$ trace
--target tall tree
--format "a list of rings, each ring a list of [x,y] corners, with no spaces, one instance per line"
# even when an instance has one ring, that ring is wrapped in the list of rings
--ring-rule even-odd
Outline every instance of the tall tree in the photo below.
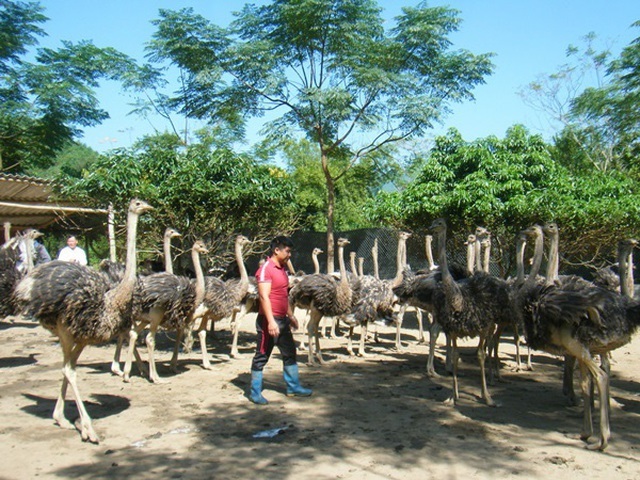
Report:
[[[48,20],[43,14],[43,8],[36,2],[25,2],[0,0],[0,170],[16,173],[27,171],[32,168],[44,168],[51,166],[57,153],[70,141],[81,134],[82,128],[98,124],[109,116],[99,105],[94,90],[102,79],[112,79],[130,81],[137,75],[137,66],[133,60],[112,48],[98,48],[90,42],[82,41],[75,43],[64,41],[59,49],[37,48],[34,62],[28,62],[23,58],[45,33],[39,25]]]
[[[194,117],[225,118],[236,123],[239,116],[281,115],[268,123],[264,131],[274,143],[302,134],[318,146],[318,159],[326,185],[328,270],[334,267],[334,231],[336,184],[362,159],[386,145],[395,144],[421,134],[448,113],[451,103],[473,98],[471,91],[491,73],[490,54],[475,55],[465,50],[452,50],[449,35],[458,29],[460,22],[457,11],[444,7],[428,8],[425,3],[405,8],[392,29],[385,31],[380,9],[373,0],[275,0],[264,6],[246,5],[228,28],[219,28],[189,9],[177,11],[161,10],[156,32],[149,46],[152,60],[168,61],[189,73],[188,102],[179,102]]]

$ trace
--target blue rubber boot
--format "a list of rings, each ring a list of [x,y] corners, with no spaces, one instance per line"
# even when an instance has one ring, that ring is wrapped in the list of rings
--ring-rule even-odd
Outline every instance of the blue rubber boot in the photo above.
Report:
[[[295,365],[284,366],[284,378],[287,388],[286,395],[290,397],[297,396],[307,397],[312,395],[312,390],[305,388],[300,385],[299,378],[299,373],[298,364],[293,364]]]
[[[253,370],[251,372],[251,387],[250,391],[249,398],[254,404],[265,405],[269,403],[262,395],[263,375],[263,371]]]

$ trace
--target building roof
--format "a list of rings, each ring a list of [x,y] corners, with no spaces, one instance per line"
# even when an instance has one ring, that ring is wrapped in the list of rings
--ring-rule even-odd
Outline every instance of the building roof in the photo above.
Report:
[[[105,209],[86,208],[72,202],[63,202],[53,199],[51,181],[28,176],[0,173],[0,224],[10,223],[12,227],[20,230],[29,227],[42,229],[66,216],[77,213],[92,213],[105,214],[109,212]]]

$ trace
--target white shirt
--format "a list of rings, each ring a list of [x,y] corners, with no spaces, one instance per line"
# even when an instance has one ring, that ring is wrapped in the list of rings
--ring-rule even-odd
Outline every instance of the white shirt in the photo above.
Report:
[[[87,265],[87,259],[85,251],[81,248],[77,246],[73,249],[66,245],[60,252],[58,256],[58,260],[60,260],[78,263],[81,265]]]

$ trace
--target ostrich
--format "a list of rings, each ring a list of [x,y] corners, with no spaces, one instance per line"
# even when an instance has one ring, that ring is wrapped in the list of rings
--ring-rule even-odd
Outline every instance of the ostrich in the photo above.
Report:
[[[163,237],[163,247],[165,272],[169,274],[173,274],[172,258],[171,253],[171,239],[182,236],[179,232],[170,227],[165,230]],[[101,260],[99,267],[100,271],[104,273],[109,278],[112,283],[116,283],[121,279],[123,272],[122,264],[108,260]],[[120,368],[120,353],[126,336],[132,335],[128,334],[122,334],[118,339],[111,367],[112,373],[123,377],[125,381],[129,382],[130,365],[126,376]],[[146,370],[143,365],[135,344],[130,347],[129,355],[135,355],[140,372],[145,372]],[[144,328],[148,322],[145,322],[139,327]],[[136,287],[141,287],[140,282]],[[139,332],[136,332],[136,339]]]
[[[354,354],[352,347],[353,328],[357,324],[361,326],[361,333],[358,354],[362,356],[366,356],[364,345],[366,337],[368,324],[379,319],[388,322],[397,322],[398,315],[393,309],[398,300],[392,290],[402,282],[403,275],[403,260],[406,250],[406,244],[409,234],[405,232],[400,232],[398,239],[396,276],[391,280],[380,280],[374,276],[364,275],[359,278],[360,284],[353,298],[354,307],[349,317],[351,324],[349,330],[347,349],[350,355]]]
[[[626,282],[621,282],[623,295],[595,286],[588,289],[554,283],[535,286],[529,277],[523,286],[523,293],[518,295],[518,309],[523,316],[528,341],[533,348],[544,350],[553,354],[565,354],[576,358],[581,370],[581,386],[584,402],[584,417],[581,438],[586,441],[593,436],[591,380],[595,381],[600,399],[599,408],[600,438],[596,442],[588,444],[586,448],[603,450],[607,447],[610,436],[608,375],[606,371],[598,366],[593,357],[594,353],[602,356],[630,341],[631,335],[640,327],[640,304],[629,297]],[[638,241],[630,240],[619,242],[620,277],[626,279],[627,259]],[[536,255],[530,278],[536,273],[541,262],[542,246],[536,248]],[[541,244],[541,233],[536,231],[536,242]]]
[[[148,326],[149,330],[145,338],[148,351],[149,379],[154,383],[163,383],[166,381],[158,375],[155,360],[155,338],[159,328],[177,332],[171,364],[172,370],[176,371],[178,351],[183,331],[191,325],[194,311],[202,300],[203,295],[198,299],[198,282],[192,282],[189,278],[163,272],[139,278],[139,286],[134,293],[134,305],[133,310],[134,326],[129,333],[129,351],[124,371],[124,381],[129,381],[136,340],[141,331]],[[193,263],[197,274],[199,268],[202,282],[204,278],[199,263],[199,254],[209,252],[201,241],[196,241],[192,248],[192,256],[199,264]]]
[[[27,229],[22,233],[15,236],[4,244],[0,250],[0,318],[16,315],[16,306],[14,296],[14,292],[21,279],[34,269],[34,240],[43,234],[35,229]],[[25,245],[24,260],[21,259],[20,244]],[[21,269],[18,266],[22,260],[23,265]]]
[[[163,238],[163,247],[165,267],[165,272],[168,273],[173,274],[173,263],[171,253],[171,239],[182,236],[179,232],[174,229],[169,227],[165,231]]]
[[[194,324],[200,341],[203,365],[204,369],[212,369],[211,364],[208,356],[206,342],[207,326],[210,320],[212,325],[221,319],[232,316],[235,310],[240,308],[240,304],[247,295],[250,283],[243,258],[243,248],[250,242],[248,238],[242,235],[238,235],[235,240],[234,249],[235,257],[240,274],[240,278],[223,281],[216,277],[205,277],[205,294],[204,301],[198,306],[194,315],[195,320]]]
[[[473,274],[476,270],[476,246],[477,240],[475,234],[469,234],[465,243],[467,247],[467,257],[466,255],[467,263],[467,271],[469,275]]]
[[[477,352],[480,368],[483,400],[490,406],[496,406],[490,395],[487,387],[485,371],[486,344],[495,329],[495,325],[506,321],[511,315],[509,292],[506,282],[481,272],[460,281],[455,281],[448,267],[446,255],[446,239],[447,227],[444,219],[437,219],[430,227],[438,241],[438,261],[440,262],[442,279],[440,283],[441,287],[434,292],[434,307],[435,317],[447,335],[451,338],[452,346],[453,380],[453,395],[446,403],[455,404],[459,398],[457,373],[458,357],[457,338],[479,336],[479,345]]]
[[[325,252],[316,246],[312,251],[312,260],[314,267],[314,274],[320,274],[320,266],[318,258],[318,255]],[[300,326],[301,331],[305,330],[309,320],[310,312],[308,308],[302,307],[298,307],[305,310],[305,317],[303,321]],[[293,287],[293,285],[301,280],[305,276],[301,275],[296,275],[290,287]],[[300,342],[300,349],[305,350],[306,348],[305,343],[303,338]],[[335,329],[331,335],[335,336]],[[323,337],[327,336],[323,333]]]
[[[337,243],[339,260],[340,280],[329,274],[313,274],[305,276],[291,289],[289,301],[291,305],[303,308],[308,308],[310,312],[310,319],[307,326],[308,342],[308,357],[310,365],[316,365],[316,358],[320,364],[324,364],[318,334],[318,327],[321,320],[324,316],[334,316],[345,315],[351,312],[352,306],[352,297],[353,293],[347,275],[344,258],[344,248],[350,243],[346,238],[340,238]]]
[[[130,327],[133,296],[136,280],[136,232],[139,215],[152,209],[146,202],[135,199],[129,204],[127,224],[127,249],[125,273],[121,282],[113,289],[104,276],[93,269],[70,262],[54,261],[40,265],[17,286],[16,297],[23,304],[25,313],[38,319],[41,325],[59,338],[63,354],[63,380],[53,414],[54,421],[63,428],[75,428],[64,416],[64,406],[67,387],[71,385],[79,414],[79,429],[83,440],[98,443],[100,439],[94,430],[90,416],[86,410],[77,385],[76,369],[79,356],[87,345],[106,342]]]
[[[559,275],[559,228],[555,222],[546,222],[542,228],[544,236],[549,240],[549,249],[547,264],[546,276],[547,282],[553,282],[565,289],[581,291],[588,291],[593,287],[592,283],[576,275]],[[578,400],[574,388],[573,382],[576,359],[569,355],[565,355],[563,366],[563,393],[567,398],[571,405],[578,405]],[[603,366],[608,370],[608,358],[602,358]]]

